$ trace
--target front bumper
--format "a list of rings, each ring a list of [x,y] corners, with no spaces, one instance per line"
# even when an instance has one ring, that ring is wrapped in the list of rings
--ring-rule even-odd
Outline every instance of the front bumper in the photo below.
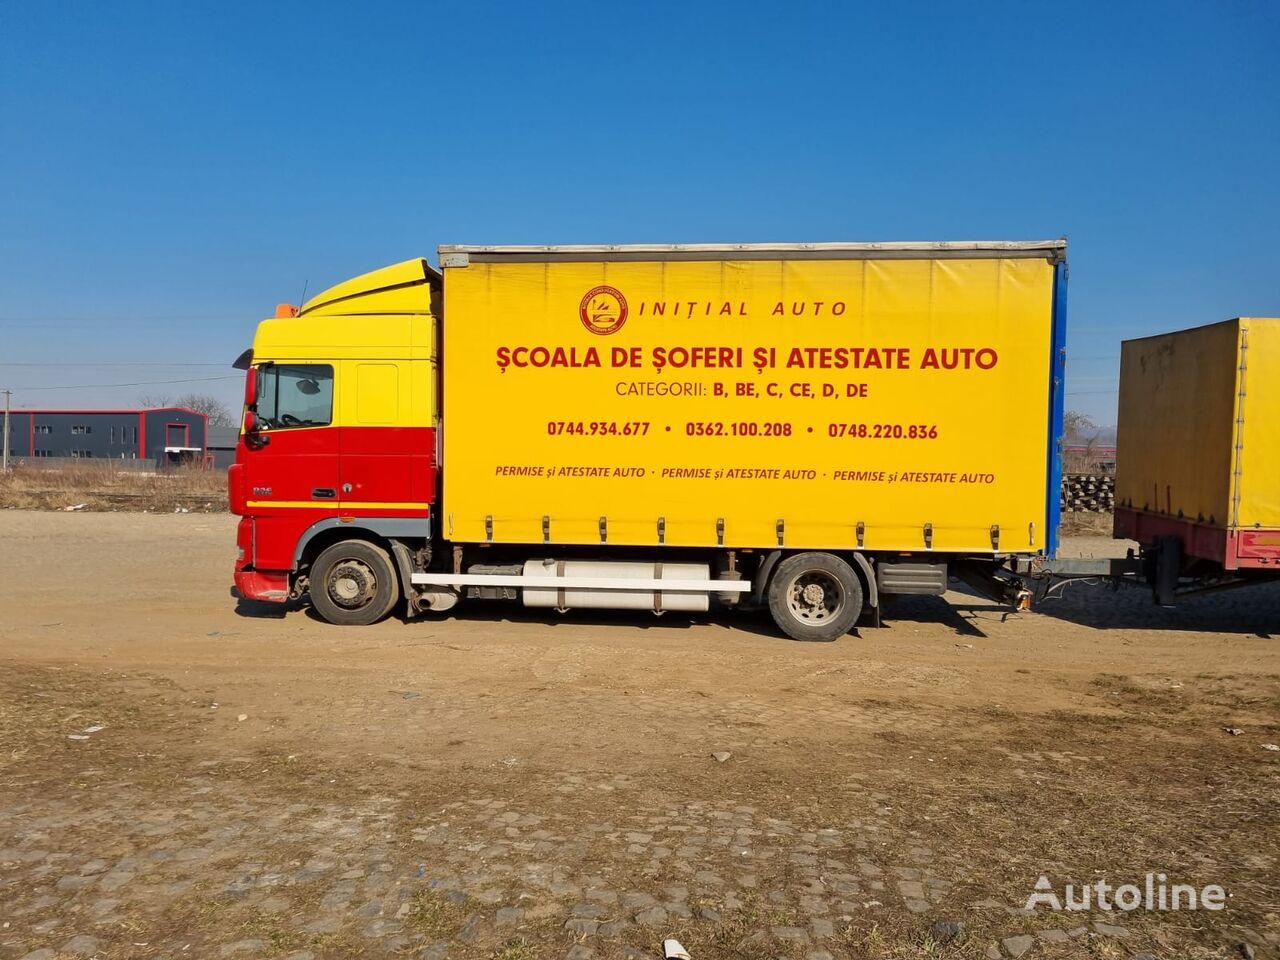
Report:
[[[239,522],[237,533],[238,558],[235,564],[234,581],[238,594],[245,599],[282,603],[289,598],[289,571],[260,571],[253,568],[254,546],[254,527],[252,518],[246,517]]]
[[[237,563],[234,578],[236,590],[243,599],[282,603],[289,598],[289,573],[285,571],[258,571],[249,566]]]

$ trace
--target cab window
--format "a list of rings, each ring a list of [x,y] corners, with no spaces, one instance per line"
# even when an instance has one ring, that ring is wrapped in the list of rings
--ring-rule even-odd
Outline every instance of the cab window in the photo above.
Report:
[[[333,366],[317,364],[265,364],[259,367],[255,412],[262,427],[268,429],[329,425],[332,421],[333,397]]]

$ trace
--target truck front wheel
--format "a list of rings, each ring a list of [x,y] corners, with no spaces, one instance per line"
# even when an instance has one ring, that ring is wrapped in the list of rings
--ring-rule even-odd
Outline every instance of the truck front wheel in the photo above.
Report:
[[[768,588],[769,609],[776,624],[787,636],[800,641],[832,641],[848,632],[859,618],[863,603],[863,592],[860,581],[849,563],[832,554],[807,551],[785,559],[775,569]]]
[[[360,540],[349,540],[337,543],[323,550],[312,565],[309,590],[313,606],[325,621],[339,625],[368,625],[383,619],[391,610],[400,594],[399,586],[390,556],[376,545]]]

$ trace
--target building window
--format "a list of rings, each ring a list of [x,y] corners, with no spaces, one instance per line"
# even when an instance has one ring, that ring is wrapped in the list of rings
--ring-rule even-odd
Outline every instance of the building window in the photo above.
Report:
[[[51,451],[46,449],[35,449],[33,452],[33,456],[38,457],[51,457]]]
[[[92,433],[91,425],[73,425],[71,427],[71,435],[88,435]]]
[[[48,435],[52,434],[52,425],[42,424],[34,426],[34,433],[38,435]]]

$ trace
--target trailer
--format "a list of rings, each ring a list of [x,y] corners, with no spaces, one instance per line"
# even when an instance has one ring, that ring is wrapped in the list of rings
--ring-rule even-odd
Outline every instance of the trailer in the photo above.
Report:
[[[1103,575],[1117,583],[1149,587],[1157,604],[1172,606],[1181,597],[1274,579],[1280,567],[1280,318],[1237,318],[1205,326],[1122,342],[1113,536],[1140,544],[1129,558],[1112,561],[1065,560],[1023,563],[1021,572],[1059,578]]]
[[[953,575],[1018,605],[1030,596],[1014,561],[1043,563],[1055,555],[1058,522],[1066,293],[1066,242],[1041,242],[439,247],[439,270],[417,259],[358,277],[263,322],[239,366],[247,369],[244,423],[230,482],[233,511],[241,515],[235,578],[241,596],[277,601],[308,595],[320,616],[334,623],[374,623],[403,601],[406,614],[447,611],[464,599],[500,599],[548,609],[619,608],[661,612],[767,607],[783,633],[801,640],[835,640],[894,594],[943,593]]]

